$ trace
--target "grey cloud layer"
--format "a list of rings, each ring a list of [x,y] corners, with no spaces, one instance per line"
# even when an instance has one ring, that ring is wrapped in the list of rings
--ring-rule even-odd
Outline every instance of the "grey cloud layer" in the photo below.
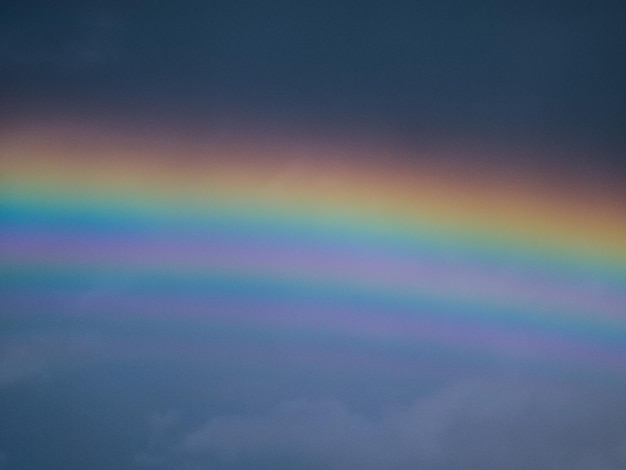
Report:
[[[368,415],[352,411],[342,403],[332,400],[298,400],[284,402],[263,413],[252,415],[229,415],[214,417],[203,425],[178,437],[169,457],[143,455],[143,462],[155,466],[182,468],[247,468],[402,469],[477,469],[491,468],[556,470],[565,468],[576,469],[618,470],[626,464],[626,399],[595,389],[579,389],[534,383],[497,380],[476,380],[459,382],[406,406],[396,406]]]

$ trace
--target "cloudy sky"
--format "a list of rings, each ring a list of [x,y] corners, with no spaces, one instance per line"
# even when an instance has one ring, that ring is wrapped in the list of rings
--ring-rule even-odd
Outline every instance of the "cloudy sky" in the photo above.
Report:
[[[626,468],[626,178],[626,9],[621,1],[283,1],[120,1],[1,2],[0,10],[0,278],[0,470],[51,469],[406,469],[617,470]]]

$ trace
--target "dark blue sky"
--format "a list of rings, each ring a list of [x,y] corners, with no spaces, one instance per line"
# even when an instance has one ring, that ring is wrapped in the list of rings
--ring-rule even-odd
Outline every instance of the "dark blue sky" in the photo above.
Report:
[[[448,0],[399,2],[351,1],[332,2],[254,1],[206,2],[4,2],[0,8],[0,90],[5,110],[31,108],[84,113],[198,119],[225,117],[235,120],[270,120],[288,125],[387,130],[413,136],[436,136],[573,145],[580,143],[623,150],[626,121],[626,35],[624,31],[625,7],[621,1],[576,2],[568,1],[509,2]]]

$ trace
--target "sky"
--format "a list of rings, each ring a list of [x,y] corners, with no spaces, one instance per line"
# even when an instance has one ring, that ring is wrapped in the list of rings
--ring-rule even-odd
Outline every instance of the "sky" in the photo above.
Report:
[[[0,9],[0,469],[188,470],[211,469],[408,469],[617,470],[626,468],[626,43],[624,2],[354,1],[106,2],[108,1],[2,2]]]

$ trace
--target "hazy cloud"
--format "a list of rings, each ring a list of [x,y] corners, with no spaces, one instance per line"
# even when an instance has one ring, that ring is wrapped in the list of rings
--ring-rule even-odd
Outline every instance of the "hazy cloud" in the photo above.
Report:
[[[285,402],[262,414],[216,417],[183,437],[179,448],[187,461],[194,463],[217,462],[225,468],[242,468],[254,462],[269,466],[292,465],[302,468],[373,468],[407,469],[414,468],[449,469],[454,468],[478,469],[491,468],[527,469],[617,469],[625,466],[626,416],[624,400],[615,396],[607,397],[600,392],[589,394],[562,387],[504,381],[483,380],[457,383],[408,406],[395,406],[370,416],[352,411],[340,402],[301,400]]]

